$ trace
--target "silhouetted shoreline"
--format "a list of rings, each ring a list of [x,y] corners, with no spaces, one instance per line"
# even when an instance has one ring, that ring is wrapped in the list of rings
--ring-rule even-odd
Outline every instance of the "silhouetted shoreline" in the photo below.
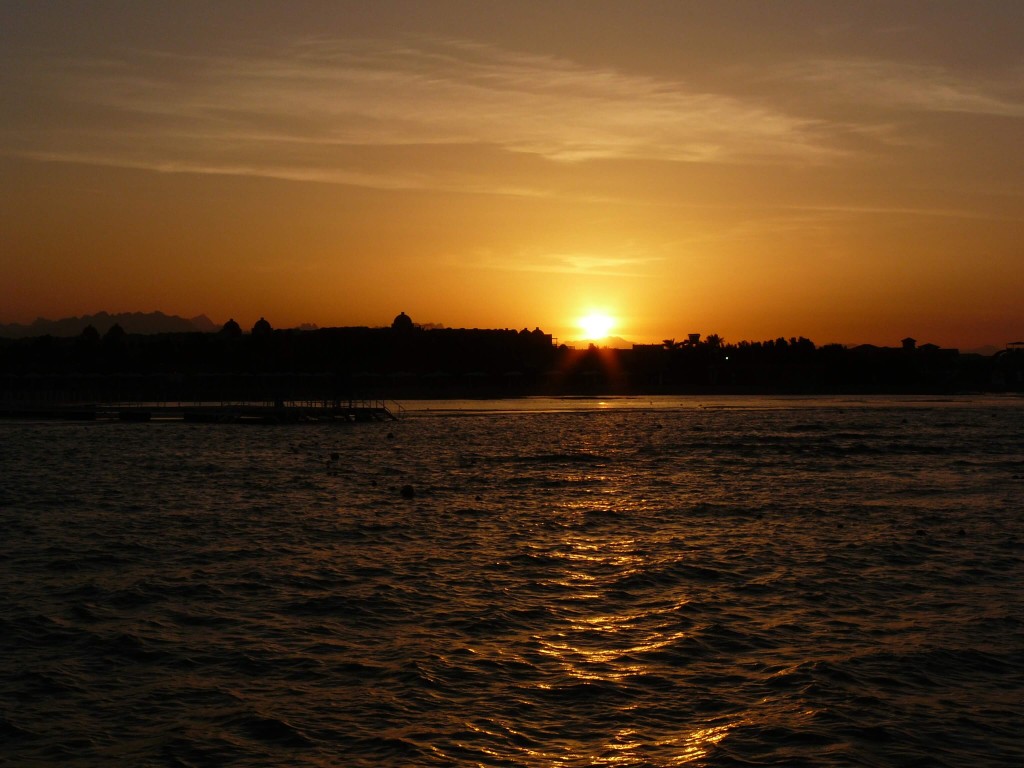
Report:
[[[47,336],[22,339],[0,339],[0,403],[51,402],[59,403],[251,401],[272,403],[287,400],[499,398],[542,395],[811,394],[940,394],[1024,391],[1024,345],[1016,343],[991,356],[969,354],[904,339],[899,347],[816,345],[804,337],[730,344],[713,335],[623,349],[575,349],[557,344],[541,330],[419,328],[403,312],[390,328],[361,327],[275,330],[263,319],[246,334],[232,320],[215,333],[128,334],[115,325],[102,336],[92,328],[70,338]]]

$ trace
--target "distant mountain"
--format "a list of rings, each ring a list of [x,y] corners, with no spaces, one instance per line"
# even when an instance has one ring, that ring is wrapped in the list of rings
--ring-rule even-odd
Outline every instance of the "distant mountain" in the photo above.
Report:
[[[964,350],[960,351],[967,354],[975,354],[985,356],[991,356],[1000,351],[1001,348],[991,345],[986,345],[986,346]]]
[[[560,342],[577,349],[586,349],[592,344],[600,348],[627,349],[631,349],[635,343],[617,336],[610,336],[603,339],[597,340],[568,341]]]
[[[90,324],[102,335],[117,323],[129,334],[147,334],[201,332],[211,332],[219,330],[220,326],[216,324],[205,315],[200,315],[190,319],[165,314],[159,311],[149,313],[124,313],[110,314],[105,312],[79,317],[73,317],[54,320],[39,318],[29,325],[19,324],[0,324],[0,337],[13,338],[23,338],[47,335],[68,337],[79,335]]]

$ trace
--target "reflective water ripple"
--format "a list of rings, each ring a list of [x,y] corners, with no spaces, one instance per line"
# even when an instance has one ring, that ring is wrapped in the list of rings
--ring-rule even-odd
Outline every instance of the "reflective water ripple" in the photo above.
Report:
[[[421,411],[400,423],[353,428],[0,423],[0,691],[0,761],[15,765],[466,766],[1010,766],[1024,763],[1020,724],[1024,683],[1024,403],[1010,399],[815,401],[676,401],[507,410]]]

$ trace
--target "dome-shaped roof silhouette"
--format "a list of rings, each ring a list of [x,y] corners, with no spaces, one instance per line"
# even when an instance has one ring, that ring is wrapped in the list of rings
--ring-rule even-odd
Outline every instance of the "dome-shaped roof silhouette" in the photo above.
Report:
[[[262,315],[259,320],[254,325],[251,332],[255,336],[265,336],[271,334],[273,329],[271,325]]]
[[[412,330],[413,326],[413,322],[409,316],[404,313],[404,311],[394,318],[391,328],[395,330]]]

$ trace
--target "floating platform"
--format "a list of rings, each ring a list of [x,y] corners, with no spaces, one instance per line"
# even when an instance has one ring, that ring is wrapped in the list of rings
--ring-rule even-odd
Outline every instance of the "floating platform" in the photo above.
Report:
[[[157,421],[177,421],[208,424],[270,424],[341,423],[393,421],[402,418],[403,409],[398,403],[379,400],[346,400],[342,401],[317,401],[287,402],[275,404],[258,403],[88,404],[12,404],[0,405],[0,417],[29,420],[94,421],[116,421],[134,423]]]

